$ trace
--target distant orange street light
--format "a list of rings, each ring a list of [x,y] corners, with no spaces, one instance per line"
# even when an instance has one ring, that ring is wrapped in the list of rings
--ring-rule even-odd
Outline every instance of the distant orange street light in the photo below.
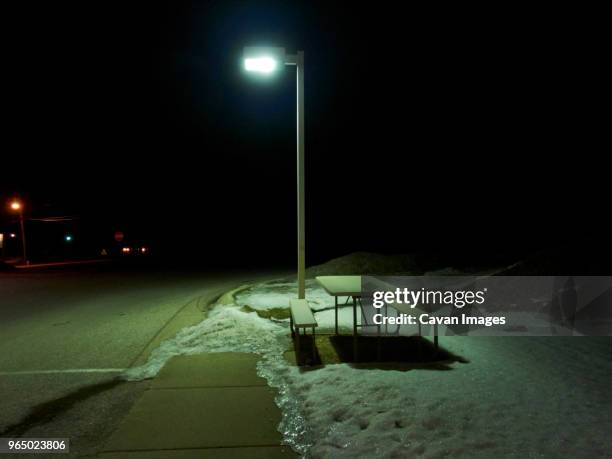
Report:
[[[21,232],[21,238],[23,257],[23,261],[25,264],[29,264],[27,257],[26,239],[22,203],[17,200],[13,200],[10,205],[11,209],[19,212]]]

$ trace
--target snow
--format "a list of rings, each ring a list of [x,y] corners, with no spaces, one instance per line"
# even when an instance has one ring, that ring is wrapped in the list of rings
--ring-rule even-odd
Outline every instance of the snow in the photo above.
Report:
[[[612,452],[612,398],[608,394],[612,383],[612,339],[605,337],[529,337],[441,336],[440,343],[447,350],[466,359],[469,363],[454,363],[443,369],[412,369],[408,371],[357,368],[344,364],[329,365],[310,371],[302,371],[284,361],[283,351],[290,347],[287,324],[279,324],[239,310],[241,305],[248,304],[255,309],[286,307],[290,298],[295,296],[295,285],[283,283],[254,286],[240,294],[235,306],[216,306],[202,323],[183,330],[174,338],[161,344],[144,366],[128,370],[126,379],[152,378],[173,355],[226,351],[253,352],[263,355],[257,370],[279,392],[276,401],[284,415],[279,428],[286,442],[298,452],[313,457],[509,457],[603,457]],[[334,310],[329,308],[331,298],[310,282],[307,294],[321,324],[332,327]],[[340,311],[341,323],[351,324],[351,307]]]
[[[243,306],[247,305],[256,310],[266,310],[276,308],[288,308],[290,299],[297,298],[297,288],[295,283],[277,282],[270,282],[252,286],[236,295],[236,304]],[[314,312],[320,330],[333,329],[335,325],[334,300],[315,280],[306,280],[306,297],[309,305]],[[339,314],[338,323],[340,327],[352,328],[352,301],[346,302],[348,297],[339,297]]]
[[[211,352],[242,352],[263,354],[278,353],[284,351],[289,345],[289,339],[284,328],[268,320],[258,317],[255,312],[249,313],[244,312],[235,307],[226,307],[218,306],[210,312],[209,317],[196,325],[184,328],[174,337],[161,343],[160,347],[156,348],[145,365],[127,370],[124,374],[124,378],[128,380],[140,380],[154,377],[169,359],[177,355],[188,355]]]
[[[335,326],[335,317],[334,308],[322,311],[321,311],[314,314],[320,329],[327,329],[332,330]],[[346,307],[339,308],[338,315],[338,326],[352,329],[353,323],[353,315],[352,304],[350,304]],[[358,323],[362,323],[361,322],[358,309]]]
[[[309,455],[316,457],[555,457],[562,452],[564,457],[602,457],[612,451],[609,435],[612,428],[611,402],[608,394],[612,372],[609,356],[610,341],[595,338],[442,337],[443,347],[470,359],[470,364],[455,364],[450,371],[423,370],[393,371],[350,368],[347,364],[330,365],[318,370],[294,375],[295,395],[301,399],[307,424],[315,441]]]
[[[295,283],[277,282],[270,282],[252,286],[236,295],[236,303],[241,306],[247,305],[256,310],[263,310],[275,308],[288,308],[290,299],[297,298],[297,287]],[[306,280],[306,297],[311,308],[316,311],[328,308],[334,308],[334,299],[320,287],[318,283],[314,280]],[[339,303],[343,303],[347,299],[339,296]]]

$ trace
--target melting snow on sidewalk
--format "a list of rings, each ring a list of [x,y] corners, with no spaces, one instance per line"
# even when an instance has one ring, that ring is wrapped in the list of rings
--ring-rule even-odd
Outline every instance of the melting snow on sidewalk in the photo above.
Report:
[[[199,324],[181,330],[175,337],[165,341],[153,351],[147,363],[141,366],[127,370],[122,376],[127,380],[140,380],[154,377],[168,360],[175,356],[217,352],[243,352],[260,354],[262,358],[258,363],[258,374],[266,379],[269,385],[278,389],[276,401],[282,412],[282,420],[278,430],[283,434],[285,442],[301,453],[305,453],[310,444],[298,400],[291,392],[293,378],[289,373],[297,371],[291,368],[284,359],[283,354],[291,346],[287,327],[259,317],[255,312],[249,313],[241,311],[239,307],[218,305],[210,312],[208,317]]]
[[[470,363],[456,363],[446,367],[405,371],[354,368],[340,364],[303,372],[285,362],[282,352],[290,346],[287,326],[244,312],[237,306],[216,306],[204,322],[185,329],[154,351],[146,365],[127,371],[126,379],[152,378],[173,355],[212,352],[253,352],[263,355],[257,371],[279,390],[277,401],[284,415],[279,428],[288,444],[311,457],[537,457],[604,457],[612,452],[612,398],[608,395],[612,382],[612,342],[609,338],[563,337],[441,337],[441,346],[467,359]],[[276,294],[274,285],[265,284],[241,295],[236,302],[258,309],[285,307],[294,287],[286,283]],[[319,309],[328,308],[330,299],[314,293]]]

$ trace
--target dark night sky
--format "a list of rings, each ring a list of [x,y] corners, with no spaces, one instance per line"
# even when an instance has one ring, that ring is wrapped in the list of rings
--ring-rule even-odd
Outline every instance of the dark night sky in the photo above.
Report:
[[[598,56],[599,35],[590,18],[574,11],[493,10],[399,10],[394,2],[356,6],[350,3],[280,2],[91,2],[31,3],[4,7],[3,99],[4,127],[0,196],[4,199],[17,192],[26,198],[34,215],[78,215],[100,234],[122,228],[150,241],[159,253],[178,252],[214,263],[222,259],[292,262],[295,249],[295,76],[290,68],[269,82],[255,81],[241,72],[240,57],[243,45],[268,44],[306,51],[307,250],[310,262],[356,250],[400,252],[448,248],[486,252],[532,249],[568,240],[583,242],[603,236],[609,173],[597,137],[604,123],[597,109],[602,61]]]

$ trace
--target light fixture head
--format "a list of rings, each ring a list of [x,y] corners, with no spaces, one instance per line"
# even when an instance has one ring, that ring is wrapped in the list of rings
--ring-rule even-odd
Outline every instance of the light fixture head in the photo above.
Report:
[[[284,48],[276,47],[245,47],[243,52],[244,68],[246,71],[264,74],[271,74],[277,70],[285,64],[285,52]]]

